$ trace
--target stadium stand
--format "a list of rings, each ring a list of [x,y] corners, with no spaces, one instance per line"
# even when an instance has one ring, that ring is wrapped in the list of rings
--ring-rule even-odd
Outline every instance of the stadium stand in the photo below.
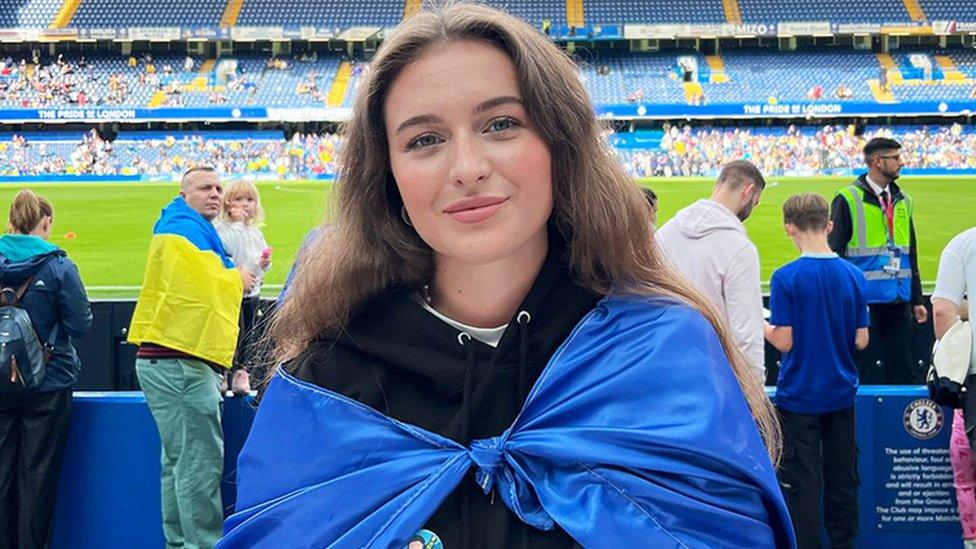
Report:
[[[539,29],[545,20],[549,20],[551,24],[559,26],[567,24],[567,2],[563,0],[486,0],[485,4],[502,9],[530,23]],[[591,2],[584,2],[584,7]]]
[[[627,170],[632,176],[714,176],[723,164],[731,160],[746,159],[758,164],[763,173],[774,176],[848,175],[853,167],[860,166],[863,144],[873,136],[893,137],[902,143],[901,154],[907,168],[919,170],[976,170],[976,135],[970,127],[954,124],[941,126],[918,126],[868,127],[859,135],[853,126],[834,125],[820,126],[758,127],[669,126],[664,131],[617,135],[611,139]]]
[[[899,75],[889,90],[893,101],[971,100],[976,86],[976,51],[968,49],[938,49],[914,46],[882,57],[870,52],[836,47],[788,51],[753,47],[725,48],[721,56],[705,56],[689,48],[639,54],[607,49],[577,50],[582,75],[597,105],[630,104],[666,105],[798,102],[823,100],[873,102],[881,98],[873,94],[883,62],[890,62],[893,74]],[[227,71],[218,71],[218,60],[208,60],[172,53],[128,57],[106,53],[43,57],[38,67],[29,62],[30,51],[0,56],[0,107],[34,108],[57,106],[184,107],[230,106],[293,107],[351,107],[363,64],[337,53],[302,52],[283,57],[271,57],[262,53],[243,53],[222,59],[235,64]],[[912,56],[923,59],[931,67],[930,76],[911,62]],[[686,69],[685,64],[696,66],[693,72]],[[684,82],[687,71],[692,81]]]
[[[584,0],[584,16],[587,24],[633,23],[727,23],[721,0],[645,0],[638,2],[631,2],[620,0]]]
[[[631,176],[712,176],[727,161],[747,158],[759,164],[764,173],[775,176],[792,175],[846,174],[861,163],[861,150],[866,141],[877,134],[897,139],[903,144],[902,155],[908,169],[976,170],[976,130],[957,124],[938,126],[905,125],[882,128],[869,126],[860,135],[852,125],[768,127],[678,126],[609,135],[609,139]],[[335,171],[335,156],[342,143],[334,134],[295,134],[287,141],[279,131],[124,132],[110,143],[93,131],[86,134],[58,132],[40,132],[17,135],[0,133],[0,176],[23,175],[139,175],[169,179],[196,165],[209,164],[228,174],[289,178],[331,177]]]
[[[85,134],[67,133],[0,134],[0,176],[57,174],[68,175],[126,175],[163,176],[167,179],[197,165],[210,165],[227,174],[313,178],[334,173],[334,156],[340,142],[335,135],[294,134],[290,140],[285,140],[280,132],[271,131],[145,132],[121,133],[115,141],[104,140],[93,130]]]
[[[130,27],[172,27],[217,26],[226,3],[224,0],[199,0],[191,3],[184,0],[82,0],[68,26],[79,28]],[[58,3],[49,1],[52,5]]]
[[[47,28],[52,21],[60,6],[59,2],[48,0],[0,0],[0,29],[7,28]]]
[[[972,3],[953,0],[878,0],[867,9],[861,4],[847,0],[826,0],[822,2],[803,0],[739,0],[732,2],[717,0],[645,0],[638,2],[619,0],[583,0],[579,3],[559,0],[483,0],[487,4],[501,8],[541,28],[544,21],[556,27],[606,25],[632,23],[684,23],[688,24],[751,23],[773,23],[783,21],[827,21],[835,23],[892,23],[925,20],[975,21],[976,17]],[[133,27],[312,26],[337,29],[360,26],[392,27],[402,21],[409,3],[399,0],[337,0],[326,2],[310,2],[297,0],[205,0],[190,3],[186,0],[79,0],[74,11],[66,10],[68,18],[58,25],[79,28]],[[0,28],[45,28],[53,24],[63,3],[47,0],[0,0]],[[579,15],[572,16],[576,5]]]
[[[879,67],[876,57],[871,53],[838,48],[809,51],[784,51],[748,48],[735,50],[725,50],[722,56],[729,82],[721,83],[706,83],[702,85],[706,101],[710,103],[740,103],[747,100],[766,102],[772,97],[777,101],[805,101],[813,88],[821,86],[825,99],[839,99],[836,92],[843,86],[848,87],[853,95],[850,99],[873,100],[867,81],[878,77]]]
[[[880,0],[871,3],[869,7],[864,4],[847,0],[823,0],[819,1],[797,0],[738,0],[744,22],[812,21],[828,21],[838,23],[861,23],[906,22],[912,20],[902,0]],[[950,2],[955,0],[943,0]]]
[[[685,99],[681,84],[677,79],[677,60],[680,54],[697,55],[692,51],[664,52],[641,54],[618,53],[607,51],[580,55],[582,75],[596,104],[606,104],[632,102],[663,103],[683,103]]]
[[[324,2],[311,2],[299,0],[243,0],[243,4],[236,23],[241,26],[275,25],[292,26],[323,26],[331,28],[367,26],[393,27],[403,19],[404,0],[339,0]]]
[[[196,107],[228,104],[238,106],[259,104],[270,107],[297,107],[322,106],[343,58],[338,55],[298,54],[286,60],[261,54],[243,54],[232,58],[236,63],[235,77],[223,82],[219,80],[213,62],[207,70],[201,70],[202,60],[193,58],[187,71],[187,56],[178,54],[144,55],[129,57],[107,54],[43,59],[39,68],[28,63],[29,51],[17,56],[0,57],[0,106],[30,108],[72,105],[104,105],[134,107],[161,106]]]
[[[919,3],[924,11],[925,15],[931,20],[941,20],[939,19],[962,21],[973,21],[976,17],[974,17],[974,5],[970,2],[955,0],[919,0]]]

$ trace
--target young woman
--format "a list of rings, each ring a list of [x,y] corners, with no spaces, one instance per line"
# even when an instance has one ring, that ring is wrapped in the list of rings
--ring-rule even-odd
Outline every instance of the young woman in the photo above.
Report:
[[[384,41],[360,87],[343,154],[334,230],[313,243],[275,320],[272,337],[285,364],[268,388],[239,464],[238,512],[225,524],[225,548],[277,543],[297,547],[405,547],[418,531],[441,540],[444,547],[791,546],[793,535],[769,457],[776,454],[778,434],[769,402],[704,300],[667,267],[650,241],[651,211],[639,188],[623,172],[600,139],[599,126],[572,61],[539,33],[503,12],[462,3],[415,16]]]
[[[234,367],[230,375],[232,389],[237,395],[250,392],[249,369],[243,362],[252,358],[255,325],[263,279],[271,264],[271,253],[261,228],[264,218],[259,191],[253,183],[241,180],[230,183],[225,190],[220,217],[215,226],[225,249],[237,266],[249,270],[256,280],[253,289],[243,297],[240,324],[240,333]]]
[[[42,344],[50,345],[50,353],[39,385],[29,389],[13,390],[9,379],[0,380],[0,507],[0,547],[46,547],[50,540],[59,473],[66,442],[72,390],[82,366],[70,339],[84,336],[93,321],[90,306],[77,268],[61,249],[49,242],[53,220],[53,209],[48,201],[29,190],[22,190],[15,197],[10,207],[8,233],[0,238],[0,287],[22,292],[20,306],[28,311],[34,331]]]

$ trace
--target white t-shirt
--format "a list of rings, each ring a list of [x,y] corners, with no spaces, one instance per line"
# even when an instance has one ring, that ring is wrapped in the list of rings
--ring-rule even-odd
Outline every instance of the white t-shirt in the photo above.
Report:
[[[498,327],[490,328],[481,328],[467,325],[444,315],[435,309],[429,304],[419,295],[413,295],[414,300],[420,304],[425,310],[429,312],[437,318],[458,330],[468,334],[473,338],[492,347],[497,347],[508,325],[507,323]]]
[[[970,326],[973,331],[974,341],[976,341],[976,228],[972,228],[954,237],[943,250],[939,263],[936,287],[931,297],[945,299],[959,306],[965,296],[969,297],[968,303],[970,322]],[[976,365],[976,345],[973,345],[972,363]]]

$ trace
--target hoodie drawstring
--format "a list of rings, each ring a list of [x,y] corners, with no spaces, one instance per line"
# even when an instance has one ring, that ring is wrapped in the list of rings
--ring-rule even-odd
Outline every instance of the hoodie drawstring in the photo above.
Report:
[[[460,430],[461,440],[470,445],[469,426],[471,419],[471,404],[476,366],[474,346],[469,344],[471,340],[470,334],[462,331],[458,336],[458,342],[465,350],[466,354],[465,373],[462,396],[461,425]],[[528,327],[532,317],[529,312],[522,310],[516,315],[516,322],[518,326],[518,347],[517,402],[524,404],[530,391],[527,359],[528,355]],[[469,484],[462,496],[462,549],[468,549],[470,545],[470,508],[469,499],[472,495],[473,488]],[[520,544],[524,549],[529,547],[528,533],[524,532]]]
[[[473,381],[476,367],[474,346],[469,344],[471,340],[470,334],[462,331],[458,336],[458,342],[466,351],[465,373],[462,396],[461,424],[460,429],[461,440],[466,444],[470,444],[469,435],[469,425],[471,418],[471,403],[473,388]],[[467,482],[467,488],[462,491],[462,507],[461,511],[462,517],[462,549],[468,549],[470,532],[470,511],[469,499],[472,495],[473,487]]]
[[[531,314],[523,310],[518,313],[516,320],[518,327],[519,342],[518,345],[518,397],[517,401],[523,406],[530,390],[528,383],[529,376],[527,371],[528,367],[527,363],[528,347],[528,327],[531,320]],[[523,533],[520,546],[524,549],[528,549],[529,545],[529,536],[528,529],[523,529]]]
[[[518,402],[523,403],[527,397],[530,389],[528,385],[527,359],[528,349],[528,326],[532,316],[528,312],[523,310],[518,313],[516,320],[518,327],[519,340],[518,345]]]

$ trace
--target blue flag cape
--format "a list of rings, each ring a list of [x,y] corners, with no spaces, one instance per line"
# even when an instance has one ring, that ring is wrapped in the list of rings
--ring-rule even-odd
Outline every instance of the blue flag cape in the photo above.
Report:
[[[404,547],[474,466],[477,482],[486,493],[492,490],[522,521],[545,530],[557,524],[584,547],[793,547],[793,530],[773,469],[740,389],[714,330],[698,312],[669,301],[609,296],[588,313],[550,359],[513,425],[498,437],[474,441],[469,448],[431,432],[395,420],[349,398],[281,373],[272,380],[239,460],[237,512],[225,522],[225,535],[217,547]]]

